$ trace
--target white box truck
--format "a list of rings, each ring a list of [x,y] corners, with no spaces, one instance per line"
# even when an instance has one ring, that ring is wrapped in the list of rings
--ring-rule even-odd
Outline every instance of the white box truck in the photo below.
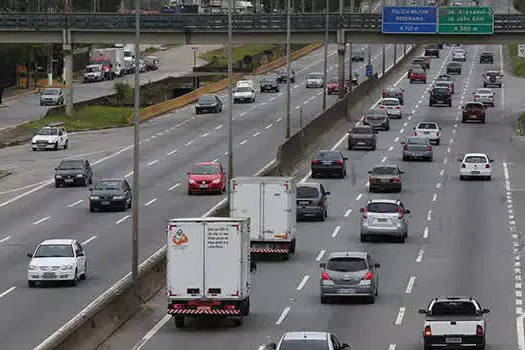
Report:
[[[248,315],[250,310],[250,272],[255,271],[255,264],[250,261],[250,218],[190,218],[170,219],[167,224],[167,286],[168,308],[167,312],[173,316],[177,329],[185,326],[185,317],[224,317],[232,319],[237,326],[241,326],[243,317]]]
[[[112,79],[116,76],[121,76],[122,70],[124,63],[124,49],[120,47],[115,47],[111,48],[107,48],[95,49],[90,52],[90,64],[102,64],[103,68],[105,72],[111,76],[108,77]]]
[[[295,253],[296,241],[296,205],[297,183],[294,177],[237,177],[232,179],[230,184],[232,192],[231,196],[230,217],[249,217],[251,221],[251,254],[278,254],[283,256],[286,261],[289,255]]]

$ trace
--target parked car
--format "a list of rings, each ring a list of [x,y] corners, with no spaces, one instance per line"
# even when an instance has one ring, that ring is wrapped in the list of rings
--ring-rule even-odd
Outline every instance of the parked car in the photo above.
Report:
[[[358,209],[361,215],[360,221],[360,238],[361,242],[365,242],[374,236],[385,236],[396,240],[401,243],[405,243],[408,236],[408,223],[407,214],[411,214],[411,210],[406,208],[400,200],[388,199],[375,199],[368,201],[366,207]]]
[[[222,103],[220,99],[217,95],[206,94],[200,96],[195,106],[196,114],[207,113],[205,112],[212,113],[218,113],[222,111]]]
[[[153,56],[148,56],[144,58],[143,59],[144,63],[147,71],[154,71],[159,69],[160,65],[160,61],[157,57]]]
[[[486,63],[493,64],[494,62],[494,56],[492,52],[482,52],[480,55],[480,64]]]
[[[502,87],[502,82],[503,74],[497,71],[487,71],[482,75],[484,79],[483,86],[483,87],[494,86],[496,86],[500,88]]]
[[[280,92],[280,87],[276,77],[267,77],[269,78],[265,78],[260,81],[260,93],[273,91],[277,92]]]
[[[488,88],[478,88],[477,90],[473,92],[475,102],[480,102],[485,106],[490,106],[494,107],[495,104],[494,99],[495,92],[492,89]]]
[[[460,63],[456,62],[451,62],[447,65],[446,72],[448,74],[456,74],[461,75],[462,71],[462,67]]]
[[[385,98],[396,98],[398,99],[400,104],[404,106],[404,89],[395,87],[390,87],[392,88],[387,88],[383,89],[382,93],[382,97]]]
[[[433,158],[433,149],[431,145],[428,137],[420,136],[409,136],[405,141],[401,142],[404,146],[403,149],[403,153],[402,157],[403,161],[414,160],[420,159],[425,160],[432,162]]]
[[[486,107],[480,102],[467,102],[462,108],[462,123],[472,120],[477,120],[481,122],[481,123],[485,123],[486,119],[486,115],[485,111]]]
[[[382,190],[391,190],[397,192],[401,192],[402,188],[402,179],[401,175],[405,173],[400,170],[397,165],[385,165],[381,164],[376,166],[372,169],[368,171],[369,177],[369,192],[376,192]]]
[[[385,109],[372,109],[364,113],[362,123],[365,125],[370,125],[374,129],[383,129],[387,131],[390,130],[390,119]]]
[[[132,193],[131,188],[126,179],[103,179],[96,182],[94,186],[89,190],[91,193],[89,197],[89,211],[92,212],[98,209],[111,209],[116,208],[122,211],[132,207]]]
[[[296,215],[298,220],[303,218],[312,216],[320,221],[324,221],[328,214],[328,196],[331,193],[326,191],[321,183],[307,182],[305,183],[301,183],[297,185],[297,192],[296,197],[297,207]]]
[[[64,104],[64,93],[62,89],[58,88],[45,88],[42,92],[40,98],[40,106],[51,105],[55,105],[59,106]]]
[[[311,168],[312,178],[316,178],[320,177],[324,175],[328,175],[337,174],[341,178],[346,177],[346,161],[349,159],[343,155],[340,151],[324,150],[320,150],[317,154],[311,163]]]
[[[456,159],[461,163],[460,172],[460,180],[465,180],[471,178],[481,178],[491,181],[491,176],[492,168],[490,164],[495,161],[485,154],[481,153],[467,153],[463,157]]]
[[[61,161],[58,166],[55,170],[55,187],[59,187],[65,185],[81,185],[86,186],[93,183],[93,174],[92,169],[90,164],[87,160],[71,159],[67,159]]]
[[[377,144],[377,131],[373,129],[373,127],[369,125],[360,125],[356,126],[349,131],[348,142],[348,150],[351,150],[355,148],[369,148],[372,150],[376,150]]]

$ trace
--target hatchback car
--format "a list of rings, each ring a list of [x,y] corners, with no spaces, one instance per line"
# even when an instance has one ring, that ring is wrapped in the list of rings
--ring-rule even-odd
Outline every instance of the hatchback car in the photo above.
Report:
[[[298,331],[296,332],[287,332],[282,335],[278,343],[270,343],[265,346],[265,350],[299,350],[297,349],[306,350],[351,350],[351,348],[348,344],[340,342],[334,334],[324,332],[308,331]]]
[[[370,125],[359,125],[349,130],[348,141],[348,150],[351,150],[355,148],[370,148],[371,150],[375,150],[377,146],[377,131],[373,129]]]
[[[481,123],[485,123],[486,119],[486,108],[483,103],[479,102],[467,102],[462,108],[462,123],[466,123],[468,121],[473,120],[477,120],[481,122]]]
[[[226,189],[227,180],[226,179],[226,172],[220,163],[216,162],[204,162],[198,163],[188,173],[188,195],[191,195],[195,193],[209,193],[222,194]]]
[[[91,193],[89,197],[89,209],[91,213],[97,209],[111,209],[116,208],[124,211],[128,208],[132,208],[132,192],[129,183],[124,179],[102,179],[95,183],[94,187],[89,189]]]
[[[400,170],[397,165],[378,165],[369,171],[368,170],[369,178],[369,192],[377,192],[383,190],[392,190],[396,192],[401,192],[402,188],[402,179],[401,175],[405,173]]]
[[[402,109],[400,102],[398,98],[382,98],[381,102],[379,106],[380,109],[384,109],[389,117],[394,119],[401,119],[403,114]]]
[[[383,89],[382,93],[382,97],[385,98],[396,98],[398,99],[400,104],[403,105],[404,103],[404,89],[393,87],[389,88]]]
[[[329,302],[334,297],[338,298],[341,297],[354,297],[366,298],[370,303],[374,303],[378,293],[378,269],[381,265],[376,263],[368,253],[364,252],[334,252],[329,255],[326,263],[320,263],[319,266],[323,269],[320,282],[320,298],[322,304]]]
[[[421,136],[428,137],[430,142],[439,145],[441,137],[441,129],[437,123],[433,122],[419,122],[414,129],[414,136]]]
[[[451,75],[447,74],[443,74],[438,76],[437,81],[450,83],[449,84],[449,88],[451,89],[451,93],[454,94],[455,88],[454,80]]]
[[[433,158],[433,150],[428,137],[420,136],[409,136],[405,141],[401,142],[404,145],[403,150],[403,161],[414,160],[420,159],[425,160],[432,162]]]
[[[62,160],[57,168],[55,168],[55,187],[59,187],[62,185],[81,185],[86,186],[93,183],[93,174],[91,166],[87,160]]]
[[[309,73],[306,78],[306,88],[323,88],[324,86],[324,77],[322,73]]]
[[[425,70],[424,69],[415,67],[416,68],[412,68],[409,72],[409,78],[410,84],[414,83],[415,82],[421,82],[426,85],[427,78],[427,74]]]
[[[313,217],[320,221],[324,221],[328,213],[328,206],[327,199],[330,192],[326,192],[322,184],[318,183],[309,182],[305,183],[297,184],[297,192],[296,197],[297,207],[296,215],[298,220],[307,217]]]
[[[27,254],[31,259],[28,268],[28,285],[30,288],[35,287],[37,282],[61,281],[66,282],[75,287],[79,279],[85,280],[87,275],[87,267],[86,256],[81,244],[78,241],[70,239],[48,239],[39,244],[35,251]]]
[[[482,52],[480,56],[480,64],[486,63],[493,64],[494,62],[494,56],[492,52]]]
[[[456,62],[451,62],[447,65],[446,72],[448,74],[454,74],[461,75],[462,71],[462,67],[460,63]]]
[[[450,90],[447,86],[443,87],[439,87],[437,86],[432,88],[429,92],[429,106],[431,107],[437,104],[444,104],[449,106],[450,108],[452,105],[452,95]]]
[[[502,87],[502,82],[503,74],[497,71],[487,71],[481,76],[484,78],[483,87],[494,86],[496,86],[500,88]]]
[[[465,62],[466,60],[466,51],[463,49],[455,49],[453,52],[452,62],[453,61],[460,61]]]
[[[280,91],[280,87],[276,77],[268,77],[270,78],[265,78],[260,81],[260,93],[273,91],[278,92]]]
[[[425,67],[418,63],[419,64],[414,64],[414,63],[410,65],[407,70],[407,78],[410,78],[411,73],[415,71],[413,70],[421,71],[419,70],[423,70],[423,72],[427,72],[426,71]]]
[[[327,87],[327,94],[338,94],[340,88],[339,83],[339,78],[333,78],[328,82]],[[345,91],[345,95],[348,91],[348,85],[346,81],[344,87]]]
[[[473,92],[475,102],[481,102],[483,105],[490,106],[494,107],[495,103],[494,98],[495,93],[492,89],[488,88],[480,88]]]
[[[218,113],[222,111],[222,103],[219,97],[216,95],[205,94],[207,95],[201,95],[198,100],[195,106],[196,114],[207,113],[205,112],[212,113]]]
[[[341,178],[346,177],[346,161],[349,159],[343,155],[340,151],[322,150],[317,153],[316,157],[312,160],[311,164],[311,168],[312,178],[317,178],[327,174],[337,174]]]
[[[366,242],[371,236],[380,236],[393,238],[399,242],[404,243],[408,236],[408,223],[407,214],[411,213],[411,209],[406,209],[401,201],[389,199],[375,199],[369,201],[366,207],[359,210],[362,215],[360,221],[360,238],[361,242]]]
[[[481,178],[491,181],[491,176],[492,168],[490,164],[494,161],[485,154],[481,153],[466,153],[462,158],[458,158],[458,161],[461,162],[460,173],[460,180],[465,180],[471,178]]]
[[[62,89],[58,88],[45,88],[42,93],[40,97],[40,104],[41,106],[50,105],[63,105],[64,103],[64,94]]]
[[[365,57],[365,53],[363,49],[358,49],[353,51],[351,59],[354,62],[360,62],[358,61],[364,62]]]
[[[373,109],[368,111],[363,115],[363,119],[362,123],[365,125],[370,125],[374,129],[383,129],[387,131],[390,129],[390,119],[385,109]]]
[[[278,83],[282,84],[283,83],[287,83],[288,75],[287,70],[283,69],[280,70],[276,72],[277,78]],[[295,83],[295,72],[292,68],[290,71],[290,83]]]

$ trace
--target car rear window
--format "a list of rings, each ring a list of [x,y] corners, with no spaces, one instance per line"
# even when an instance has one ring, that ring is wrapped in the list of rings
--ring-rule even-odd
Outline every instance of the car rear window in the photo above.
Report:
[[[469,156],[465,158],[464,163],[486,163],[487,161],[485,157],[481,156]]]
[[[465,107],[465,108],[470,109],[483,109],[483,105],[479,103],[467,103]]]
[[[398,172],[397,168],[393,167],[386,167],[380,166],[382,167],[376,167],[372,169],[372,174],[375,175],[397,175],[398,173]]]
[[[341,155],[339,152],[333,151],[322,151],[317,154],[317,158],[322,159],[341,159]]]
[[[454,62],[452,62],[448,64],[448,67],[457,67],[461,66],[460,63]]]
[[[301,186],[297,187],[297,198],[318,198],[319,196],[319,191],[316,187],[306,186]]]
[[[398,208],[397,204],[391,203],[370,203],[367,208],[369,212],[376,213],[397,213],[398,209]]]
[[[499,76],[499,72],[495,72],[493,71],[491,72],[486,72],[485,75],[488,76]]]
[[[202,95],[204,96],[200,96],[198,100],[198,103],[210,103],[215,102],[215,97],[211,95]]]
[[[413,74],[425,74],[425,71],[420,67],[418,68],[414,68],[412,71]]]
[[[295,339],[293,340],[283,340],[280,344],[279,349],[282,350],[329,350],[328,342],[327,340],[311,339]]]
[[[408,137],[407,144],[409,144],[426,145],[428,142],[426,138],[420,137],[410,137],[409,139]]]
[[[115,191],[122,190],[123,188],[123,183],[120,181],[113,181],[109,180],[111,181],[99,181],[99,182],[95,184],[94,189],[97,190],[104,190]]]
[[[417,128],[420,129],[437,129],[437,128],[436,124],[432,123],[420,123]]]
[[[452,302],[448,301],[446,302],[438,302],[434,303],[431,310],[431,314],[434,316],[476,316],[476,308],[472,302],[462,301],[456,301]]]
[[[390,106],[394,106],[399,104],[399,101],[396,99],[383,99],[382,101],[382,105]]]
[[[448,87],[446,88],[434,88],[433,91],[434,93],[441,94],[448,94],[449,92]]]
[[[370,128],[354,128],[353,130],[352,128],[352,133],[355,134],[372,134],[372,129]]]
[[[365,259],[361,258],[353,257],[340,257],[338,258],[333,258],[328,261],[327,268],[328,270],[342,272],[355,272],[369,269]]]

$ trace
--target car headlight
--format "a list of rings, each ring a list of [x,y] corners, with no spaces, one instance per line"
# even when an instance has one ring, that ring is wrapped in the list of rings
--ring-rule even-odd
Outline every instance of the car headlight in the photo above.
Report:
[[[220,183],[220,178],[216,178],[218,179],[215,179],[211,182],[215,184]]]
[[[73,265],[63,265],[61,268],[61,270],[73,270]]]
[[[77,174],[76,176],[77,178],[81,178],[85,175],[81,174]]]
[[[58,179],[62,178],[61,175],[56,174],[58,175],[54,176]]]
[[[37,266],[33,265],[29,265],[28,269],[32,271],[37,270]]]
[[[190,178],[188,181],[190,184],[195,184],[196,182],[196,181]]]
[[[116,200],[121,200],[125,198],[124,196],[114,196],[113,199]]]
[[[90,196],[91,201],[92,200],[96,200],[100,199],[99,196]]]
[[[51,144],[55,143],[57,141],[49,140],[48,139],[48,143]]]

